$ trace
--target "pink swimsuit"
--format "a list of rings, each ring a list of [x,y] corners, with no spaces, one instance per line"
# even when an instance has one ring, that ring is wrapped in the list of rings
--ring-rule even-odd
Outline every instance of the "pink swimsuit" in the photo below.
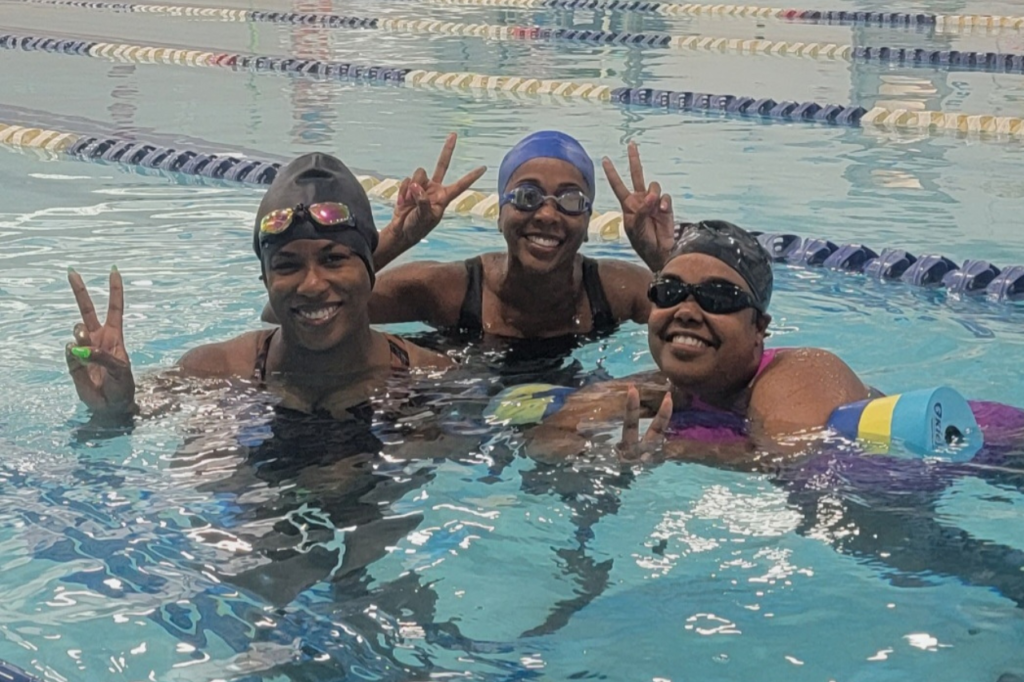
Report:
[[[747,420],[744,415],[714,407],[694,398],[690,407],[674,413],[666,432],[667,438],[676,438],[709,443],[737,443],[747,439]],[[775,358],[780,349],[772,349],[764,351],[756,373],[751,380],[752,385]]]

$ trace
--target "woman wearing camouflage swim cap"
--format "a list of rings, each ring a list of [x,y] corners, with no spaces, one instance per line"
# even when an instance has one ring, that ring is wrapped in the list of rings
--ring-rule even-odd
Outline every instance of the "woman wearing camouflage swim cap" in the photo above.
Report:
[[[330,155],[315,153],[301,156],[282,168],[262,200],[255,220],[253,241],[270,302],[281,327],[246,333],[228,341],[197,346],[180,360],[176,369],[182,375],[227,379],[238,378],[273,387],[284,395],[282,406],[306,412],[327,411],[340,417],[349,407],[365,401],[391,372],[426,367],[447,367],[450,359],[370,328],[368,306],[375,278],[373,256],[379,240],[368,198],[358,180],[342,162]],[[105,323],[101,325],[81,276],[72,271],[68,276],[82,315],[67,350],[68,367],[80,397],[96,416],[119,418],[136,413],[135,384],[122,334],[123,285],[115,269],[110,277],[110,303]]]
[[[605,424],[625,414],[622,448],[627,455],[645,454],[659,448],[665,456],[745,462],[760,440],[774,440],[824,427],[834,408],[869,397],[869,390],[843,361],[828,351],[812,348],[764,349],[770,317],[767,312],[774,284],[770,258],[751,234],[725,221],[708,221],[682,226],[680,236],[648,293],[653,306],[648,322],[648,338],[652,357],[660,370],[584,388],[568,397],[564,406],[530,434],[538,450],[571,453],[585,448],[587,423]],[[647,432],[641,439],[638,420],[654,417]]]

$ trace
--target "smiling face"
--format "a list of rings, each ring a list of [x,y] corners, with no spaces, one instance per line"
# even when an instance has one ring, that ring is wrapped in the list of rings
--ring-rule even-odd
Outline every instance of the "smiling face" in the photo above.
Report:
[[[504,205],[499,216],[499,226],[506,241],[509,254],[528,269],[545,273],[572,264],[586,237],[590,215],[569,216],[559,211],[552,200],[546,200],[535,212],[522,211],[509,204]],[[584,178],[578,169],[568,162],[552,158],[535,158],[522,164],[512,175],[504,191],[509,191],[522,184],[531,184],[540,188],[545,195],[556,195],[570,189],[581,190],[589,194]]]
[[[269,259],[266,270],[266,283],[270,304],[282,327],[282,331],[301,346],[313,351],[324,351],[332,349],[352,334],[369,327],[368,306],[371,289],[368,271],[363,261],[348,247],[326,239],[299,239],[281,246]]]
[[[691,296],[679,304],[666,308],[653,307],[648,321],[650,350],[655,361],[664,374],[677,386],[700,395],[728,395],[741,389],[752,379],[761,360],[769,317],[749,308],[726,314],[712,314],[703,310]],[[717,258],[702,253],[688,253],[672,259],[661,272],[663,278],[674,278],[686,283],[725,282],[734,284],[749,293],[749,287],[737,272]]]

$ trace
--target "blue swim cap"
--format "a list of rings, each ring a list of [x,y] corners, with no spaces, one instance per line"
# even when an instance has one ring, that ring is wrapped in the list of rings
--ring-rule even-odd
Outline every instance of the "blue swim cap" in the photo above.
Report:
[[[576,139],[564,133],[556,131],[540,131],[531,134],[524,138],[506,154],[499,169],[498,188],[499,196],[506,192],[510,178],[521,165],[535,158],[552,158],[566,161],[579,170],[586,184],[585,190],[589,198],[593,199],[595,190],[594,175],[594,163],[582,146]]]

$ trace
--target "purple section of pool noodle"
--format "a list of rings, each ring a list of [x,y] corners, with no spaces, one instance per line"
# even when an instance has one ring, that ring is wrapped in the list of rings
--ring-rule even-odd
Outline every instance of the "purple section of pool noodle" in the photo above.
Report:
[[[1024,463],[1024,409],[1000,403],[984,401],[968,401],[985,437],[985,445],[982,450],[972,461],[976,463],[995,464],[1003,464],[1006,457],[1014,455],[1021,456]]]
[[[852,444],[832,452],[826,452],[810,457],[794,469],[784,473],[783,477],[794,491],[809,490],[844,489],[853,492],[892,494],[938,493],[959,477],[978,474],[976,465],[1007,466],[1024,470],[1024,410],[1006,404],[984,401],[968,401],[985,437],[985,446],[970,462],[959,464],[929,461],[912,457],[891,457],[865,454]]]

